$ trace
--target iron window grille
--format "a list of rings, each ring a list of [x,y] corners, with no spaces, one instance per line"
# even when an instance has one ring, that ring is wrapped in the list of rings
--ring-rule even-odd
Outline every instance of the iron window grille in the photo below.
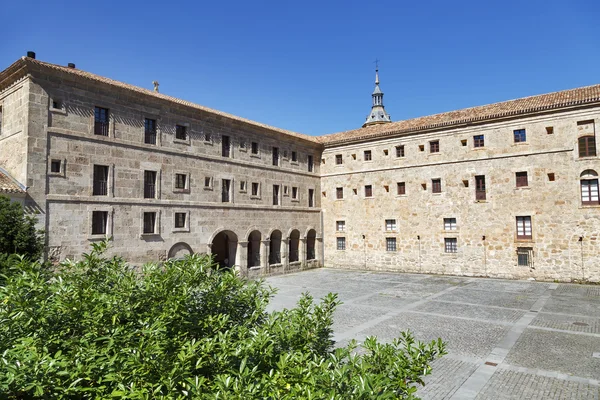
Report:
[[[475,176],[476,195],[476,199],[477,201],[481,201],[486,200],[486,191],[485,176],[481,175],[482,176]]]
[[[95,107],[94,114],[94,135],[109,136],[109,110],[104,108],[99,107]]]
[[[251,142],[251,154],[257,155],[259,152],[259,147],[257,142]]]
[[[176,139],[180,140],[184,140],[184,141],[188,139],[187,132],[187,127],[182,125],[176,125],[175,136]]]
[[[187,176],[184,174],[176,174],[176,179],[175,188],[178,189],[186,189],[187,187]]]
[[[431,142],[430,143],[430,153],[437,153],[441,150],[440,149],[439,141],[433,141]]]
[[[474,142],[474,146],[475,148],[479,148],[484,147],[485,143],[484,142],[484,135],[477,135],[473,137]]]
[[[517,256],[518,266],[532,267],[533,265],[533,248],[527,247],[518,247],[517,250]]]
[[[457,238],[445,238],[444,240],[445,248],[445,252],[448,253],[457,253],[458,249],[457,242]]]
[[[156,231],[156,212],[144,212],[143,217],[144,218],[143,225],[143,233],[146,234],[154,234]]]
[[[187,214],[184,212],[179,212],[175,213],[175,228],[185,228],[186,226],[186,220]]]
[[[343,163],[343,155],[339,154],[335,156],[336,165],[342,165]]]
[[[336,246],[337,250],[346,250],[346,238],[344,237],[337,237],[337,241],[336,239],[337,244]]]
[[[401,146],[396,146],[396,157],[404,157],[405,155],[405,149],[404,145],[399,145]]]
[[[365,150],[364,153],[364,161],[371,161],[372,159],[372,154],[371,150]]]
[[[144,171],[144,198],[156,198],[156,172],[154,171]]]
[[[390,252],[394,252],[397,250],[396,243],[396,238],[386,238],[386,251]]]
[[[109,168],[108,166],[94,165],[93,174],[94,174],[93,179],[93,196],[106,196],[108,193],[108,182]]]
[[[146,118],[145,121],[145,128],[144,143],[148,144],[152,144],[155,145],[156,143],[157,136],[156,125],[156,120]]]
[[[513,130],[514,142],[515,143],[521,143],[526,142],[526,130],[524,129]]]

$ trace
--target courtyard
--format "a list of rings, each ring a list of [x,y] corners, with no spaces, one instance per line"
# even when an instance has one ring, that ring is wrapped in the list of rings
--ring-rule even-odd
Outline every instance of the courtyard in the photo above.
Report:
[[[360,342],[370,335],[389,342],[401,331],[410,329],[420,341],[429,341],[441,337],[447,344],[448,355],[433,362],[433,373],[425,378],[426,384],[417,394],[424,399],[600,399],[600,286],[431,275],[364,272],[322,268],[292,274],[269,277],[266,282],[279,290],[269,306],[271,310],[293,307],[303,292],[309,292],[317,299],[335,291],[343,303],[336,311],[334,318],[334,340],[341,346],[353,338]]]

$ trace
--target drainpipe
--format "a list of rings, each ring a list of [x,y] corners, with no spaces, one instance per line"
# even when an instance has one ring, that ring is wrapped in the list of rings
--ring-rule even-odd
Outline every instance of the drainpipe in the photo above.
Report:
[[[583,238],[585,237],[581,236],[579,237],[579,241],[581,245],[581,260],[582,278],[582,282],[585,281],[585,274],[584,263]]]
[[[324,253],[324,245],[325,241],[324,232],[324,210],[321,210],[320,214],[321,232],[321,259],[322,265],[320,266],[324,267],[325,262]]]
[[[422,271],[421,262],[421,239],[420,235],[417,235],[418,245],[418,259],[419,273],[423,272]]]
[[[484,272],[486,277],[488,276],[487,271],[487,259],[486,248],[486,244],[485,239],[486,241],[486,236],[484,235],[482,236],[483,246],[483,254],[484,268]]]

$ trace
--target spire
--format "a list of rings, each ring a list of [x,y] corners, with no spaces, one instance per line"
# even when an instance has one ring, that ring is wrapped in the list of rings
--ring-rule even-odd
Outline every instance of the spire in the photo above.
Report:
[[[387,123],[391,122],[391,118],[387,113],[384,108],[383,101],[383,93],[379,86],[378,60],[375,61],[376,65],[375,88],[372,94],[372,107],[371,111],[366,120],[362,127],[364,127],[376,124]]]

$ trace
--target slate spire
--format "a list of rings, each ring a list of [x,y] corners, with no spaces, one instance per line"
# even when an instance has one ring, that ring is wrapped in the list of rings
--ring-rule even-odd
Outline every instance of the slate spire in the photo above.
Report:
[[[391,122],[391,119],[389,115],[385,110],[383,103],[383,95],[384,95],[379,86],[378,66],[376,66],[375,88],[372,94],[372,108],[370,113],[367,117],[365,122],[362,127],[364,127],[376,124],[387,123]]]

